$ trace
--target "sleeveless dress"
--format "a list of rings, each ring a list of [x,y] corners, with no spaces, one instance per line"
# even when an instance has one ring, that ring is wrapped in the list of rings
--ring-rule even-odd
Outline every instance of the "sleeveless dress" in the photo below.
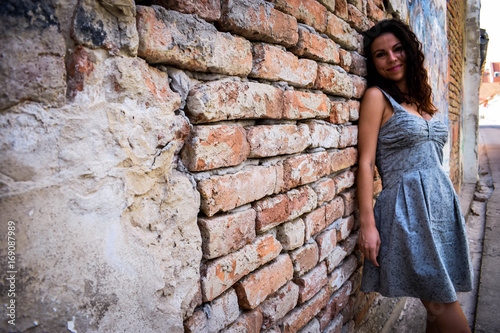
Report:
[[[376,165],[381,176],[383,187],[374,207],[376,226],[380,234],[381,244],[377,261],[381,267],[377,267],[368,260],[364,262],[361,290],[365,292],[378,292],[387,297],[413,297],[428,301],[447,303],[457,301],[456,291],[472,291],[472,272],[464,220],[457,195],[449,178],[442,166],[443,156],[443,147],[447,140],[448,134],[447,126],[434,118],[428,121],[408,112],[389,95],[381,90],[391,103],[395,114],[380,128],[376,154]]]

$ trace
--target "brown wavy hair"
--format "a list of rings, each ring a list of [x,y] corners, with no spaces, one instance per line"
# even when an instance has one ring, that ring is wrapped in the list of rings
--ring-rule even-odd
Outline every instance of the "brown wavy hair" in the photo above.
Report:
[[[422,45],[408,25],[397,19],[390,19],[381,21],[368,30],[363,32],[364,42],[364,53],[367,58],[367,74],[368,87],[377,86],[381,88],[394,98],[399,103],[403,103],[416,104],[419,112],[425,112],[433,115],[437,110],[432,101],[432,90],[428,82],[428,77],[427,72],[424,66],[424,55],[422,51]],[[386,79],[379,74],[375,68],[372,56],[371,49],[372,44],[375,39],[385,33],[392,33],[401,41],[406,55],[406,78],[408,89],[408,93],[402,92],[393,81]]]

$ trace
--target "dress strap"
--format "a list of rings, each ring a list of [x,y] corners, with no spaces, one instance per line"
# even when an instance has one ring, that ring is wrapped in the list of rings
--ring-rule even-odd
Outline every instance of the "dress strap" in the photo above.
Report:
[[[374,86],[377,88],[384,94],[391,104],[395,113],[403,111],[405,111],[403,107],[392,98],[394,97],[391,96],[381,88],[377,86]]]

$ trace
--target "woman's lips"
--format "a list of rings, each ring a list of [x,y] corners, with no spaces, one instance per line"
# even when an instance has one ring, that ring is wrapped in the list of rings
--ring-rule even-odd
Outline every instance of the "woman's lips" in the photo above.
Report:
[[[388,68],[388,71],[396,71],[402,67],[402,65],[398,65],[393,67]]]

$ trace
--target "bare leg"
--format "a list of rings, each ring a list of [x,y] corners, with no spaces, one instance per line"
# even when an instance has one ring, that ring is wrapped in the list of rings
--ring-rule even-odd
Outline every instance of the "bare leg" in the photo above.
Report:
[[[468,325],[467,320],[457,300],[452,303],[437,303],[421,300],[427,311],[427,324],[426,333],[469,333],[471,332]]]

